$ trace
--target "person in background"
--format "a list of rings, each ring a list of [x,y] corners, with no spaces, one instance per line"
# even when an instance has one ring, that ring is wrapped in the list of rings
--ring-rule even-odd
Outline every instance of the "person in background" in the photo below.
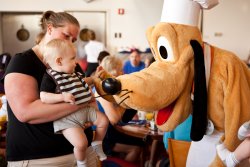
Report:
[[[128,109],[126,110],[118,105],[110,102],[101,97],[96,100],[98,101],[100,110],[105,112],[110,122],[108,129],[103,142],[104,150],[105,153],[110,156],[116,156],[118,152],[125,154],[124,160],[131,162],[138,162],[139,157],[143,146],[145,145],[145,141],[142,140],[142,138],[130,136],[117,130],[116,127],[117,124],[125,124],[131,120],[135,116],[137,112],[136,110]],[[107,56],[102,60],[101,64],[97,69],[96,74],[100,76],[103,69],[114,76],[118,76],[123,74],[122,67],[122,61],[118,58],[114,56]],[[128,130],[139,134],[148,131],[148,129],[144,127],[133,127],[129,125],[124,125],[126,126],[121,126],[125,131]],[[94,95],[99,96],[96,91]]]
[[[54,121],[54,129],[55,133],[62,133],[67,140],[74,146],[74,154],[77,161],[77,167],[87,167],[86,151],[88,143],[85,135],[83,130],[83,126],[85,122],[91,122],[97,127],[96,130],[95,140],[91,144],[98,156],[101,161],[107,158],[102,149],[102,141],[105,135],[108,124],[108,119],[104,114],[97,110],[97,106],[93,98],[91,90],[89,86],[93,84],[93,77],[83,78],[81,74],[75,72],[76,62],[76,49],[74,45],[70,42],[66,40],[54,39],[47,43],[47,44],[44,48],[43,56],[44,54],[44,61],[50,66],[44,76],[42,81],[41,86],[40,98],[43,103],[54,104],[62,102],[66,102],[79,105],[80,104],[88,103],[90,105],[82,109],[65,117]]]
[[[144,61],[145,65],[145,68],[149,67],[155,60],[153,56],[147,56]]]
[[[105,59],[105,57],[110,55],[110,53],[106,51],[101,51],[98,56],[97,61],[98,59],[98,65],[100,65],[103,59],[104,57]],[[91,76],[95,76],[95,71],[91,73]]]
[[[4,76],[5,71],[11,59],[11,55],[8,53],[4,53],[0,55],[0,78],[1,80]],[[0,94],[4,94],[5,93],[4,89],[4,85],[1,81],[0,84]]]
[[[145,68],[145,64],[142,60],[141,62],[141,58],[140,51],[137,49],[132,49],[130,54],[129,56],[129,60],[128,60],[124,63],[123,70],[124,74],[128,74],[139,71]]]
[[[101,51],[105,50],[105,47],[103,43],[96,40],[96,35],[94,31],[90,30],[87,31],[88,35],[89,41],[85,46],[85,50],[87,57],[87,63],[88,63],[86,72],[86,76],[89,77],[95,71],[99,64],[97,59]]]
[[[6,154],[5,141],[6,130],[6,126],[7,116],[6,118],[7,112],[7,108],[6,104],[7,102],[5,94],[4,84],[1,81],[0,84],[0,97],[1,101],[0,118],[0,166],[7,166],[7,163],[5,158]],[[1,80],[4,76],[5,71],[11,59],[11,55],[8,53],[4,53],[0,55],[0,78]]]
[[[0,166],[3,167],[7,167],[7,162],[5,156],[6,158],[6,136],[7,120],[7,101],[6,96],[2,94],[1,96],[0,94],[0,101],[1,105],[0,110]]]
[[[110,55],[110,53],[106,51],[101,51],[98,56],[97,61],[98,59],[98,64],[100,65],[102,61],[105,57]]]
[[[62,134],[55,134],[53,128],[53,121],[59,119],[75,112],[85,107],[88,104],[76,105],[67,103],[49,104],[42,103],[39,96],[39,91],[42,79],[46,71],[47,65],[43,60],[42,48],[53,39],[62,39],[67,40],[72,43],[76,41],[79,31],[79,23],[76,18],[66,12],[59,12],[47,11],[44,12],[40,21],[41,30],[42,30],[37,39],[37,44],[30,49],[13,56],[6,70],[4,80],[5,92],[8,103],[7,106],[8,113],[7,136],[6,140],[7,144],[7,151],[6,155],[9,167],[17,166],[36,167],[46,166],[55,167],[70,167],[75,166],[75,159],[73,153],[73,146],[66,140]],[[92,142],[93,132],[89,124],[85,124],[85,133],[87,137],[89,147],[86,152],[89,167],[96,167],[99,162],[95,153],[90,144]],[[82,72],[79,66],[76,66],[76,71]]]
[[[77,63],[79,64],[83,71],[86,71],[87,67],[87,58],[85,48],[85,46],[88,42],[88,36],[87,31],[88,33],[88,28],[84,28],[80,30],[79,36],[80,40],[77,40],[76,44],[77,50]]]
[[[247,65],[250,69],[250,52],[246,62]]]

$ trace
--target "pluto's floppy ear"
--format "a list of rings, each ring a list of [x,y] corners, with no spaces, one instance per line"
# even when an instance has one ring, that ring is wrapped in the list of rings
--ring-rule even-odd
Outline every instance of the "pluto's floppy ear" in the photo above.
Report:
[[[206,79],[205,72],[204,57],[203,50],[201,46],[198,41],[194,40],[191,40],[190,43],[193,49],[194,53],[194,92],[193,113],[193,117],[191,131],[191,139],[194,141],[199,141],[202,139],[206,132],[207,126],[207,96]]]

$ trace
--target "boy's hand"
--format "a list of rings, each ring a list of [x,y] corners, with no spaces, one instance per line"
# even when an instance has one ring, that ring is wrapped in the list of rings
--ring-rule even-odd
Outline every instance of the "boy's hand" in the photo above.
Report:
[[[86,129],[94,125],[93,124],[92,122],[85,122],[83,126],[84,129]]]
[[[74,104],[75,103],[75,99],[73,95],[70,93],[63,92],[62,94],[63,98],[63,101],[66,102],[71,103],[69,104]]]
[[[96,69],[96,71],[94,77],[102,79],[102,76],[104,72],[104,68],[103,70],[102,66],[98,66]]]
[[[106,79],[107,78],[114,77],[106,71],[104,70],[102,66],[98,66],[96,70],[95,75],[94,77],[99,78],[102,80]]]

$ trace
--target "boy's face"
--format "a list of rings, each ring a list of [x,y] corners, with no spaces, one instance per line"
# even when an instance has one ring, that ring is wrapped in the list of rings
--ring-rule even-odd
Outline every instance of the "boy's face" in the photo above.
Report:
[[[76,65],[76,53],[74,49],[67,49],[65,53],[63,54],[65,54],[61,59],[61,72],[69,73],[73,73],[75,69]]]

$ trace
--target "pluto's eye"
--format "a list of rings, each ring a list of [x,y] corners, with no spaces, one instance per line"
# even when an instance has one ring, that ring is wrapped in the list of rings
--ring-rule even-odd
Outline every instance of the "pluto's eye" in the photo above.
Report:
[[[169,61],[174,61],[174,58],[173,51],[170,45],[168,40],[164,37],[162,36],[158,38],[157,45],[158,51],[162,59],[162,60]]]

